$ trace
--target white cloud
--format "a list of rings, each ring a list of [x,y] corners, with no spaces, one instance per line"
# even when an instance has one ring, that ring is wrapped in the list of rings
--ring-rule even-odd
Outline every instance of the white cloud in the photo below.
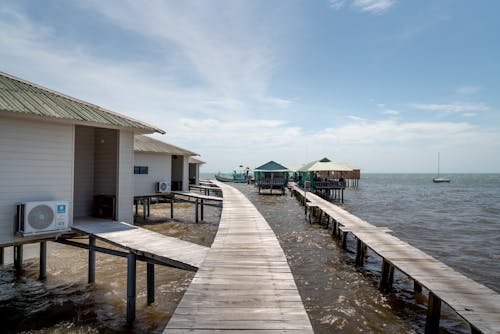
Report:
[[[350,0],[352,7],[356,9],[364,12],[368,12],[374,14],[379,14],[385,12],[393,6],[397,2],[394,0]],[[348,4],[349,0],[330,0],[329,3],[330,7],[336,10],[339,10],[343,8]]]
[[[398,110],[390,109],[385,109],[382,111],[382,115],[383,114],[394,116],[399,115],[400,112]]]
[[[480,86],[470,85],[465,85],[467,86],[463,86],[456,89],[456,92],[457,94],[466,96],[469,95],[473,95],[479,92],[481,88]]]
[[[351,120],[359,122],[361,121],[365,121],[365,119],[358,116],[350,115],[346,117],[350,119],[351,119]]]
[[[330,0],[329,3],[331,8],[338,10],[344,7],[346,3],[346,0]]]
[[[354,0],[353,5],[357,8],[363,11],[372,13],[376,14],[381,13],[386,11],[390,8],[395,4],[395,0]]]
[[[478,112],[485,111],[489,110],[489,107],[483,103],[454,103],[450,104],[412,104],[411,106],[415,108],[420,110],[431,111],[454,112]]]

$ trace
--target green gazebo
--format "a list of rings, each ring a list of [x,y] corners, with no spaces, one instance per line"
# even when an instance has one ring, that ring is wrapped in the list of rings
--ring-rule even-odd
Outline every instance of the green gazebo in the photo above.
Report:
[[[254,169],[254,174],[255,184],[258,188],[260,194],[262,189],[269,189],[271,194],[273,193],[273,189],[279,189],[281,194],[285,194],[285,188],[288,184],[289,174],[290,170],[286,167],[273,161],[269,161],[269,162]]]

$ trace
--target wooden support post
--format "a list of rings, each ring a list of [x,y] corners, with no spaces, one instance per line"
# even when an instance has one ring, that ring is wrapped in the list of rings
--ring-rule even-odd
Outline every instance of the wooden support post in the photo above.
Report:
[[[155,269],[154,264],[148,262],[147,265],[147,304],[149,305],[155,302]]]
[[[342,231],[342,249],[346,249],[347,247],[347,236],[348,232],[344,231]]]
[[[334,218],[333,221],[333,231],[332,235],[337,235],[338,233],[337,234],[338,227],[338,223]]]
[[[4,247],[0,247],[0,265],[3,265],[4,263]]]
[[[18,245],[14,246],[14,267],[16,270],[20,270],[22,268],[23,256],[23,245]]]
[[[146,213],[147,199],[143,199],[142,201],[143,211],[143,219],[146,220]]]
[[[47,241],[41,241],[40,244],[40,253],[39,266],[40,264],[39,273],[39,280],[45,280],[46,278],[46,273],[47,253]]]
[[[344,202],[344,189],[342,189],[341,192],[341,200],[343,204]]]
[[[201,202],[200,206],[201,204],[201,221],[204,221],[204,201],[202,198],[200,202]]]
[[[196,198],[195,203],[195,222],[198,223],[199,221],[199,211],[198,213],[199,200],[200,199]]]
[[[428,303],[427,315],[425,327],[425,334],[430,334],[439,333],[440,312],[441,308],[441,299],[431,292],[429,292]]]
[[[364,263],[364,245],[361,239],[357,238],[357,243],[356,260],[356,264],[359,265],[363,265]]]
[[[320,225],[322,225],[323,221],[322,223],[323,217],[323,212],[320,208],[318,223]]]
[[[149,196],[147,199],[147,217],[151,216],[150,215],[150,211],[151,199]]]
[[[383,260],[381,270],[381,276],[379,284],[379,290],[383,292],[387,291],[390,289],[391,283],[390,285],[390,280],[391,264],[384,259]]]
[[[140,201],[135,201],[134,205],[135,203],[135,216],[138,216],[138,202]]]
[[[422,293],[422,287],[415,279],[414,281],[414,292],[417,293]]]
[[[95,283],[95,271],[96,257],[96,253],[94,249],[93,248],[96,244],[96,238],[92,236],[89,236],[89,246],[88,277],[88,283]]]
[[[130,252],[127,256],[127,316],[127,323],[131,323],[135,320],[136,306],[136,255]]]
[[[391,265],[389,269],[388,284],[388,289],[392,289],[392,287],[394,279],[394,266]]]
[[[174,198],[171,198],[170,201],[170,209],[171,219],[175,218],[174,217]]]

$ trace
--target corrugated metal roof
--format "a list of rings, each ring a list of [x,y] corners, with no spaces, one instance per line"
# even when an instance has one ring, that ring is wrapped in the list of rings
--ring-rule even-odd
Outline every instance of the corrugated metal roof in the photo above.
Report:
[[[269,162],[265,164],[254,169],[254,173],[255,171],[274,172],[285,172],[290,170],[286,167],[274,161],[269,161]]]
[[[298,171],[304,172],[321,171],[351,171],[354,169],[346,163],[342,162],[339,163],[333,162],[326,158],[321,159],[323,160],[319,160],[311,162],[301,167]]]
[[[146,152],[165,153],[173,155],[195,156],[200,155],[193,152],[164,142],[147,136],[141,135],[135,135],[134,138],[134,151],[139,152]]]
[[[198,159],[191,157],[190,157],[188,161],[189,163],[196,164],[205,164],[206,162],[199,159]]]
[[[118,114],[87,102],[57,92],[2,72],[0,72],[0,111],[18,113],[46,118],[62,119],[80,122],[87,122],[109,126],[130,128],[142,132],[153,132],[166,133],[162,130],[157,128],[123,115]]]

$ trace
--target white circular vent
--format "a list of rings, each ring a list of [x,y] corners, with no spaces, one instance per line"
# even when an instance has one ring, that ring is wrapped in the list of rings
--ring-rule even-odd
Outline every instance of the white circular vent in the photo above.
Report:
[[[163,182],[161,182],[160,185],[160,189],[163,193],[164,192],[167,190],[167,184]]]
[[[38,205],[31,209],[28,216],[28,223],[33,229],[38,230],[42,230],[47,228],[52,222],[54,218],[54,213],[51,207],[44,204]]]

